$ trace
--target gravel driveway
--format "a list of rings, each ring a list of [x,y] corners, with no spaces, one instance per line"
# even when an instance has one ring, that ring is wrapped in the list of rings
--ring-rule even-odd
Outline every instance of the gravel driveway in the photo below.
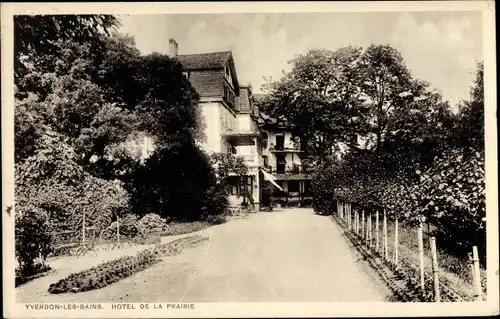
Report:
[[[391,295],[389,290],[375,275],[368,265],[342,235],[342,230],[327,217],[315,215],[312,209],[284,209],[271,212],[261,212],[248,217],[205,229],[196,233],[211,238],[201,246],[184,250],[180,255],[169,257],[150,268],[131,277],[99,290],[73,294],[51,295],[47,293],[34,293],[33,288],[41,287],[40,282],[44,280],[45,292],[51,282],[45,277],[16,289],[18,302],[336,302],[387,301]],[[26,293],[30,288],[33,293]]]

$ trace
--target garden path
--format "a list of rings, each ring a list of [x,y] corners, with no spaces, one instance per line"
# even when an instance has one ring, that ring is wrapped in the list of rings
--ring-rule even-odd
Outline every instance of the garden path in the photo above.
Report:
[[[390,298],[391,293],[360,255],[342,235],[342,229],[328,217],[316,215],[311,209],[297,208],[252,214],[248,218],[236,220],[196,232],[211,239],[198,247],[187,249],[178,256],[167,257],[160,263],[127,279],[98,290],[74,294],[51,295],[45,292],[27,294],[26,290],[41,286],[36,282],[44,281],[44,291],[52,281],[44,277],[17,289],[17,302],[340,302],[385,301]]]

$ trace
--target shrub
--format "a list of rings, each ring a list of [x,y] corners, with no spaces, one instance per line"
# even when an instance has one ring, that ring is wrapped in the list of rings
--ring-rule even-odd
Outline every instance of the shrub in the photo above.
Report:
[[[221,215],[221,217],[227,214],[229,203],[227,196],[226,190],[224,188],[223,184],[218,184],[212,186],[208,188],[202,202],[201,213],[201,219],[205,219],[209,216],[214,216]]]
[[[226,217],[222,215],[210,215],[206,217],[205,220],[206,221],[211,224],[218,225],[216,224],[221,224],[226,222]]]
[[[144,215],[150,212],[157,212],[163,217],[169,217],[176,220],[193,221],[200,220],[207,215],[224,213],[226,203],[225,194],[222,186],[218,184],[215,173],[208,156],[195,145],[184,144],[182,145],[158,150],[147,159],[144,165],[136,170],[127,178],[126,186],[131,192],[134,212],[140,215]]]
[[[53,269],[49,266],[41,263],[36,263],[34,266],[32,275],[27,275],[22,272],[20,268],[16,268],[15,271],[15,287],[17,287],[37,278],[41,277],[48,274],[48,272]]]
[[[138,219],[136,215],[128,214],[120,218],[119,223],[119,229],[121,237],[130,238],[134,238],[139,232],[137,224],[138,224]],[[108,239],[116,238],[117,221],[113,221],[110,225],[105,232],[104,235],[105,238]]]
[[[52,238],[49,227],[47,214],[42,210],[34,208],[27,210],[22,210],[16,213],[15,228],[15,254],[20,267],[21,273],[27,276],[34,275],[37,268],[36,263],[37,259],[43,263],[52,250],[51,242]]]
[[[153,213],[151,213],[144,216],[138,221],[137,226],[138,232],[143,235],[147,235],[157,233],[162,233],[168,229],[168,225],[166,220],[158,215]]]

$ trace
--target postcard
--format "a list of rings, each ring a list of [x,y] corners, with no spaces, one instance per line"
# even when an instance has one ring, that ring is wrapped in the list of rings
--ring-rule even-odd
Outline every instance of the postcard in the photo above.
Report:
[[[491,1],[403,1],[335,2],[2,3],[2,209],[4,318],[318,317],[495,315],[499,313],[496,99],[495,4]]]

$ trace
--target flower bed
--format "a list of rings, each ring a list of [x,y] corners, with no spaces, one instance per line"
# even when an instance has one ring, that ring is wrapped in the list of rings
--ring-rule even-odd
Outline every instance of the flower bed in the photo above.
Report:
[[[180,253],[183,248],[195,247],[209,238],[198,235],[184,237],[164,244],[158,244],[150,248],[138,252],[136,256],[128,256],[109,261],[78,273],[73,274],[51,285],[48,290],[50,294],[55,294],[71,292],[75,293],[93,290],[102,288],[123,279],[131,276],[147,268],[160,261],[160,258],[166,256],[172,256]]]
[[[180,253],[183,248],[191,248],[196,246],[200,244],[209,238],[198,235],[193,235],[171,241],[167,243],[155,245],[155,246],[144,251],[144,253],[149,253],[157,257],[172,256]]]
[[[78,273],[72,274],[54,284],[51,284],[48,291],[53,294],[72,292],[76,293],[103,288],[104,287],[135,274],[151,266],[160,260],[150,253],[140,252],[135,256],[128,256],[109,261]]]

